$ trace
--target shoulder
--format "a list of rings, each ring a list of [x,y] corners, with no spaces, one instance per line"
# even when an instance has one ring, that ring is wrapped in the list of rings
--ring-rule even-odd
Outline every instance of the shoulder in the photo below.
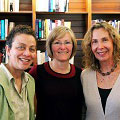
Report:
[[[96,74],[96,71],[93,70],[89,68],[85,69],[84,69],[81,74],[81,78],[82,82],[85,81],[91,80],[95,78]]]
[[[29,73],[25,72],[25,78],[28,79],[30,83],[34,83],[34,79]]]
[[[8,84],[8,80],[7,73],[5,73],[5,72],[0,66],[0,85],[3,86],[7,86]]]
[[[81,74],[81,76],[92,74],[95,72],[95,71],[89,68],[85,69],[84,69]]]

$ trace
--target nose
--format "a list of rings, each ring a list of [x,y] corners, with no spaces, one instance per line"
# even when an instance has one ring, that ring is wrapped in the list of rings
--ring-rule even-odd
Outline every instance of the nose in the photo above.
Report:
[[[98,48],[103,48],[103,46],[104,46],[102,42],[99,42],[98,44]]]
[[[67,46],[63,43],[61,43],[60,47],[63,49]]]
[[[27,48],[26,48],[23,54],[27,56],[30,56],[31,54],[30,50]]]

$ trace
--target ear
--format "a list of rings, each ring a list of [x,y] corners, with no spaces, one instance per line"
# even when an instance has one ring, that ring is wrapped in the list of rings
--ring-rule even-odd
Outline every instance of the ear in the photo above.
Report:
[[[10,49],[8,45],[5,46],[6,53],[9,57],[10,55]]]

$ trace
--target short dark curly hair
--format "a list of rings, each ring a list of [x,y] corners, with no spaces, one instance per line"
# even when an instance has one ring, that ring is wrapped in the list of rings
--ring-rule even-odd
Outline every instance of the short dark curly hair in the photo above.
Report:
[[[17,35],[21,34],[25,34],[32,35],[35,39],[37,44],[37,42],[35,32],[31,27],[32,26],[24,25],[18,25],[16,26],[11,30],[6,39],[6,44],[10,49],[12,46],[13,41],[14,43],[14,37]]]

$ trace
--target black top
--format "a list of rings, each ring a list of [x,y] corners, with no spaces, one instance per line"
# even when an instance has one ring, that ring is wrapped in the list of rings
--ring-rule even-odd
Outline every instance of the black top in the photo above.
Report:
[[[82,107],[81,109],[81,107],[84,101],[83,93],[82,88],[80,77],[81,71],[82,70],[77,68],[73,65],[71,65],[71,69],[70,73],[66,74],[63,74],[57,73],[52,70],[51,69],[48,62],[41,65],[35,66],[35,67],[31,69],[30,74],[35,78],[36,88],[37,106],[37,110],[36,119],[39,120],[81,120],[81,115],[80,115]]]
[[[105,114],[105,108],[107,99],[110,92],[112,88],[110,89],[103,89],[98,87],[98,88],[100,95],[103,109],[103,110]]]

